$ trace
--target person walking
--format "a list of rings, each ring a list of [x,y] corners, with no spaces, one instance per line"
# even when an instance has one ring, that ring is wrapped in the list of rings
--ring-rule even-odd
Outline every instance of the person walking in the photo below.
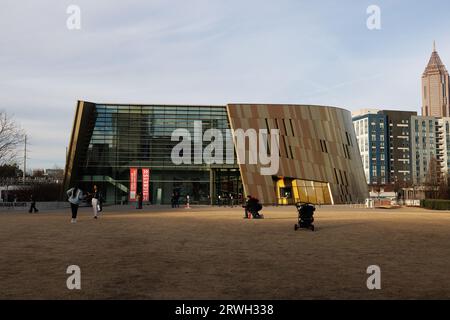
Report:
[[[29,211],[29,213],[33,213],[33,211],[36,213],[40,211],[36,208],[36,199],[34,195],[32,193],[30,197],[31,205]]]
[[[100,193],[96,184],[93,187],[93,193],[89,195],[93,196],[92,197],[92,201],[91,201],[93,209],[94,217],[94,219],[98,219],[98,214],[101,210],[100,203],[101,198]]]
[[[83,193],[81,189],[77,186],[75,186],[67,191],[68,201],[69,201],[71,206],[72,218],[71,223],[75,223],[77,222],[77,218],[78,208],[80,203],[83,198]]]

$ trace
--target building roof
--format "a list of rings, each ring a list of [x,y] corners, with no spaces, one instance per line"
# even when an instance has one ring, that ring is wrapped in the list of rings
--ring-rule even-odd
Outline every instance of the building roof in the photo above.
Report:
[[[429,74],[433,74],[437,73],[448,74],[447,70],[440,57],[436,49],[436,47],[434,43],[433,51],[431,57],[427,66],[424,72],[423,76],[425,76]]]
[[[357,110],[352,112],[352,117],[358,117],[367,115],[372,114],[377,114],[381,111],[377,109],[369,109],[365,108],[367,109],[363,109]]]

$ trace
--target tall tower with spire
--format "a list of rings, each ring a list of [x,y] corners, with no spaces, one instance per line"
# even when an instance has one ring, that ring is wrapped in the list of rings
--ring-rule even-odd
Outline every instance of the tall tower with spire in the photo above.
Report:
[[[422,116],[446,117],[450,117],[449,84],[449,74],[445,66],[442,62],[436,48],[436,44],[434,41],[432,55],[426,68],[422,76]]]

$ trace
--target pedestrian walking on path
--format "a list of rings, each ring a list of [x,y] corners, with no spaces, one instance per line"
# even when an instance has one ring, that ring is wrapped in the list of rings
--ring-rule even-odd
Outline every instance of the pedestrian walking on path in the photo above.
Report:
[[[30,199],[31,203],[29,211],[29,213],[31,213],[35,212],[36,213],[40,211],[36,208],[36,199],[34,195],[32,194],[31,193]]]
[[[81,189],[77,186],[75,186],[67,191],[68,201],[69,201],[71,206],[72,218],[71,223],[75,223],[77,222],[77,218],[78,208],[80,203],[83,198],[83,193]]]
[[[100,202],[101,198],[100,193],[96,184],[93,187],[93,193],[89,195],[93,196],[91,202],[93,210],[94,218],[94,219],[98,219],[98,214],[101,210]]]

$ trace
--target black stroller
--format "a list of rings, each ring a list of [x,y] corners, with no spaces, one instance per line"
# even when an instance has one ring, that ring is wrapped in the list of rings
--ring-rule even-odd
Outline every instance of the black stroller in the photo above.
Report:
[[[314,214],[315,208],[312,204],[308,203],[297,203],[296,206],[298,213],[298,224],[295,224],[295,232],[299,229],[309,229],[313,231],[315,230],[315,228],[313,224],[314,220]]]

